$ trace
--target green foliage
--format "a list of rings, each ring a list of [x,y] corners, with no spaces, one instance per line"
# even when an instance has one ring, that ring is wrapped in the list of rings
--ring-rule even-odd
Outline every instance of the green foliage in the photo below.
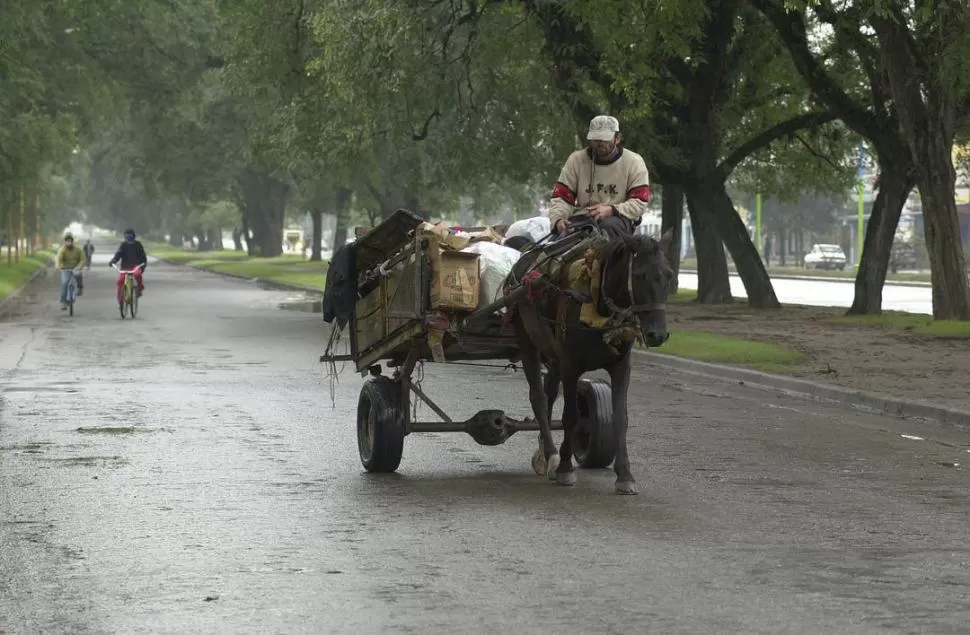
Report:
[[[383,0],[66,0],[56,3],[9,0],[0,6],[0,181],[8,199],[27,181],[40,186],[48,214],[59,222],[78,217],[109,227],[136,226],[140,232],[189,236],[239,226],[244,202],[242,187],[253,174],[270,175],[290,185],[289,217],[300,219],[306,209],[333,211],[339,187],[353,191],[348,222],[365,225],[401,204],[465,224],[532,214],[536,200],[547,197],[563,160],[580,142],[573,102],[618,115],[629,144],[651,163],[686,171],[692,148],[685,114],[691,77],[716,61],[721,101],[715,104],[717,162],[739,159],[731,187],[794,201],[803,194],[826,197],[852,186],[855,138],[839,123],[781,137],[738,158],[732,154],[778,124],[815,107],[768,22],[743,2],[730,24],[731,36],[723,56],[704,48],[718,4],[707,0],[604,2],[585,0],[554,2]],[[853,96],[867,99],[863,58],[851,29],[842,23],[814,41],[829,70]],[[561,27],[536,18],[540,11],[558,11],[579,23],[583,39],[557,39]],[[945,54],[950,72],[963,77],[969,37],[954,37]],[[966,22],[945,23],[930,14],[904,14],[914,24],[959,36]],[[549,54],[566,51],[575,65],[577,80],[567,91]],[[815,26],[834,5],[826,0],[809,12]],[[858,8],[886,11],[897,3],[869,0]],[[250,205],[249,214],[267,213]]]

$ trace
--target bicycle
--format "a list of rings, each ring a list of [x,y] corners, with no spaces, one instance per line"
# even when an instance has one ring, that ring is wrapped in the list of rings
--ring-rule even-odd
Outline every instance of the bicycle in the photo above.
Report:
[[[71,269],[72,274],[68,283],[67,289],[66,300],[69,316],[73,317],[74,313],[74,306],[77,296],[77,281],[78,269]]]
[[[120,297],[118,299],[120,313],[123,320],[126,316],[126,309],[133,320],[137,314],[138,298],[135,288],[136,285],[134,277],[135,271],[143,267],[144,263],[130,270],[122,270],[116,265],[111,266],[125,276],[125,277]]]

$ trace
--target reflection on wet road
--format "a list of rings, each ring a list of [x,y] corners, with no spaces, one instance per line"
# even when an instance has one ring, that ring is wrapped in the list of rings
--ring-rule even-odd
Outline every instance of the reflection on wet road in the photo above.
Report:
[[[970,547],[966,545],[968,436],[928,424],[904,422],[776,397],[743,387],[677,375],[639,363],[633,386],[631,454],[642,495],[630,498],[614,496],[610,471],[581,472],[579,486],[566,490],[533,475],[529,463],[534,436],[521,433],[499,448],[482,448],[463,435],[432,434],[409,437],[399,474],[374,476],[361,472],[353,424],[361,378],[347,366],[335,387],[336,407],[332,407],[325,371],[317,361],[326,337],[319,314],[277,308],[292,295],[185,269],[150,264],[139,318],[122,322],[112,302],[113,274],[99,261],[72,320],[57,310],[52,276],[36,286],[37,298],[0,325],[0,632],[536,633],[961,631],[970,620]],[[457,420],[499,403],[515,416],[527,414],[526,386],[520,372],[427,365],[423,385]]]

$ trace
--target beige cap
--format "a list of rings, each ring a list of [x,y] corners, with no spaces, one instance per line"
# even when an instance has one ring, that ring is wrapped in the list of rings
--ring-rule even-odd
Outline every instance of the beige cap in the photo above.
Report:
[[[587,136],[587,140],[612,141],[619,130],[619,125],[618,120],[614,117],[606,115],[601,115],[593,118],[590,123]]]

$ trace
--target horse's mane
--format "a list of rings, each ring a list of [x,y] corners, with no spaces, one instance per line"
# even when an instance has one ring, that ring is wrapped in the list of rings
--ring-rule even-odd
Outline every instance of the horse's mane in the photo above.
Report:
[[[652,253],[656,252],[661,249],[660,242],[650,236],[642,235],[622,235],[605,243],[601,249],[601,260],[605,263],[613,262],[623,256],[647,250]]]

